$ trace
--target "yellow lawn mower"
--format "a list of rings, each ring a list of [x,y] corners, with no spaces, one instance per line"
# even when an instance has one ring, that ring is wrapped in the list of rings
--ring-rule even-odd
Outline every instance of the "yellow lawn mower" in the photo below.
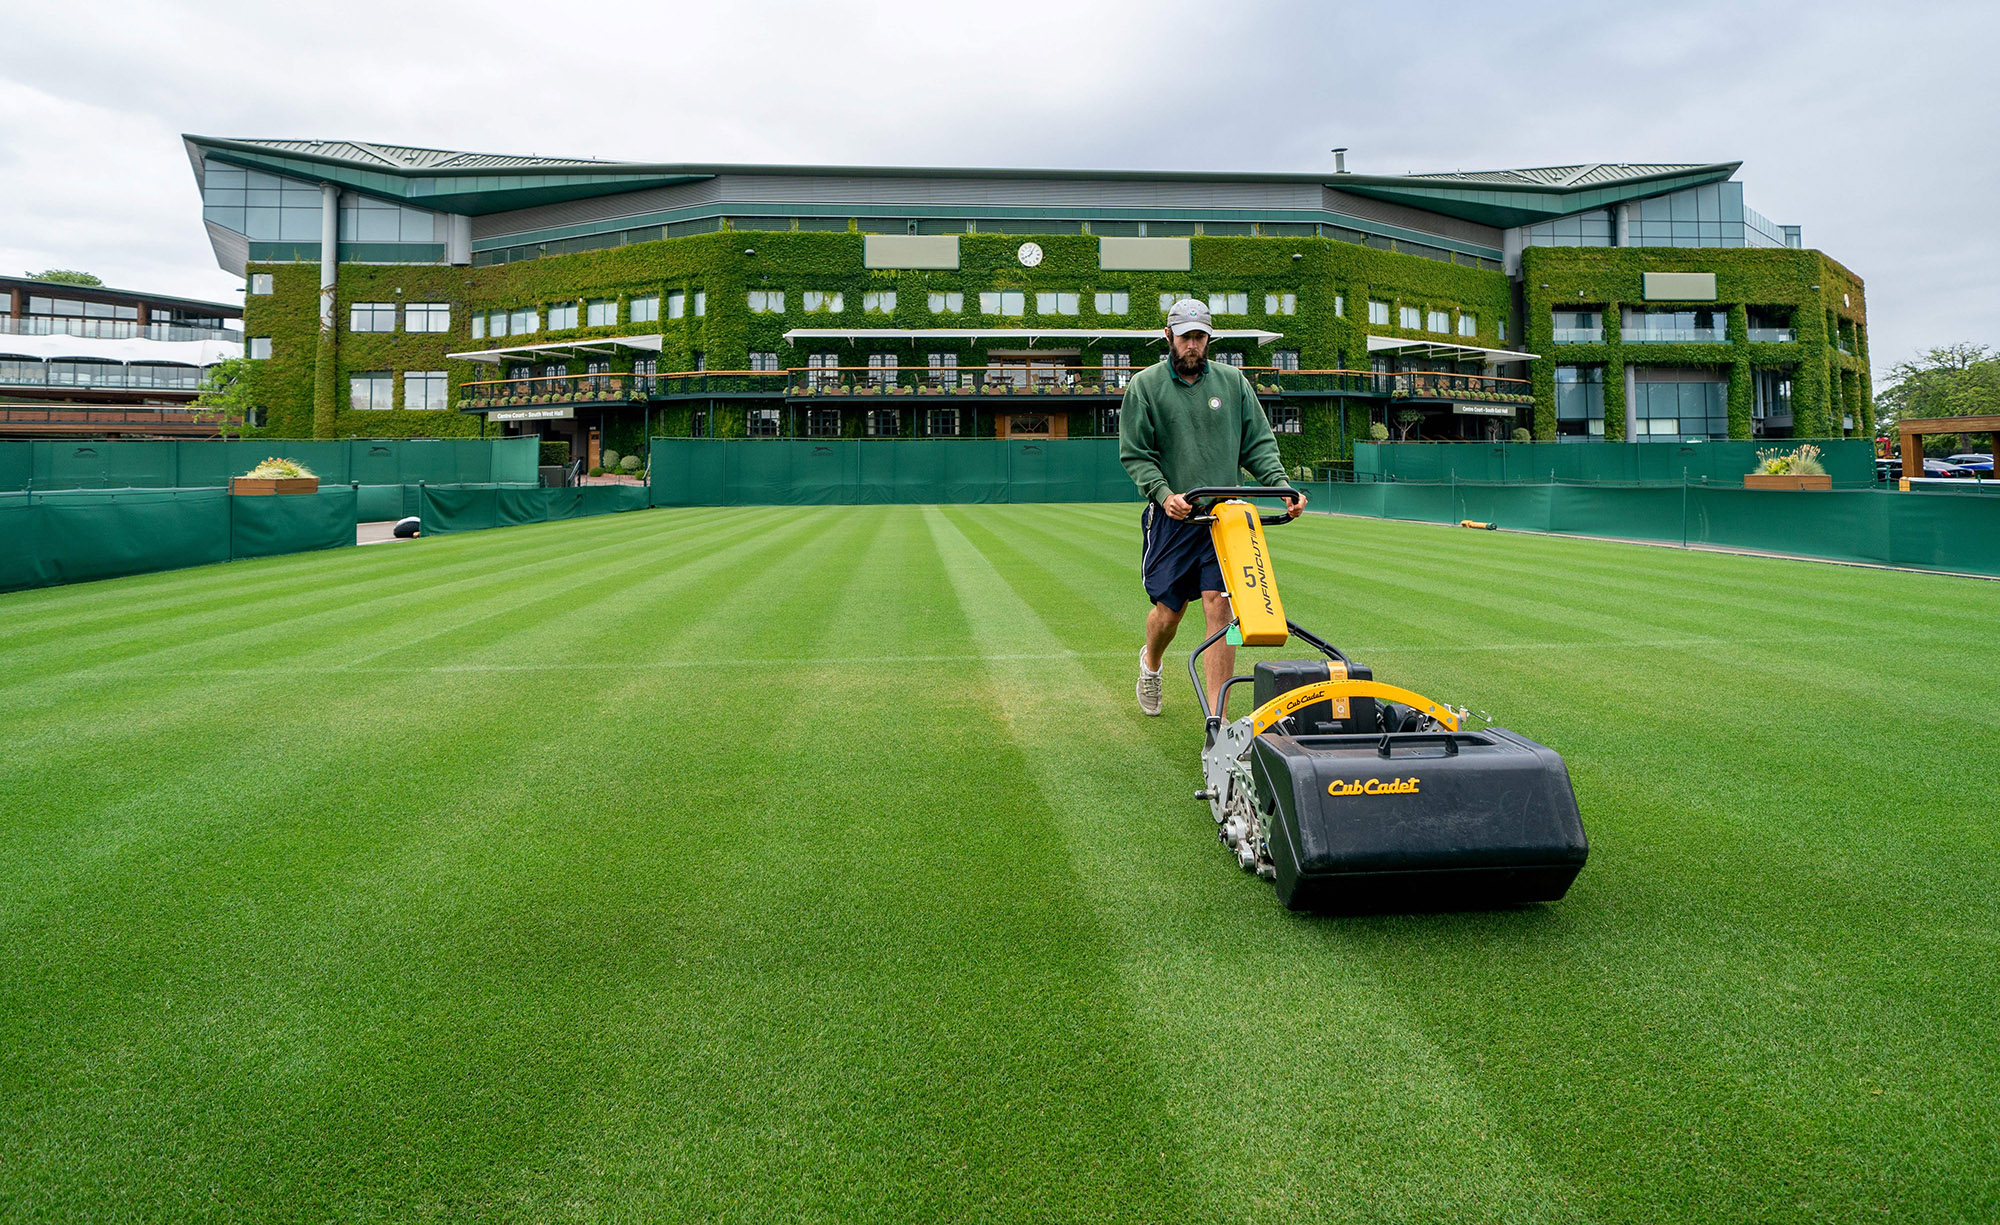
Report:
[[[1281,497],[1277,488],[1199,488],[1185,495],[1196,509],[1190,521],[1208,524],[1227,589],[1232,619],[1190,654],[1189,672],[1206,721],[1200,798],[1210,804],[1221,841],[1244,868],[1274,882],[1279,900],[1290,909],[1354,913],[1486,908],[1560,899],[1584,865],[1588,846],[1566,767],[1555,751],[1501,727],[1468,728],[1466,711],[1375,679],[1370,669],[1285,618],[1262,528],[1290,521],[1285,514],[1263,515],[1246,499]],[[1230,677],[1211,703],[1201,680],[1200,657],[1220,640],[1258,648],[1284,646],[1293,636],[1320,653],[1321,658],[1256,662],[1251,675]],[[1252,684],[1254,710],[1233,722],[1225,719],[1229,691],[1244,682]]]

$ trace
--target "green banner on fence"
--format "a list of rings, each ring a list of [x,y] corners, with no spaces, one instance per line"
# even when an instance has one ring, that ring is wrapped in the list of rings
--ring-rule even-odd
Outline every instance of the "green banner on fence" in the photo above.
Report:
[[[355,544],[355,492],[347,486],[308,495],[234,497],[222,489],[18,492],[0,492],[0,590],[16,590]]]
[[[1473,520],[1521,530],[1710,546],[2000,576],[2000,499],[1976,494],[1912,494],[1877,490],[1773,491],[1697,485],[1635,487],[1547,484],[1428,483],[1396,482],[1322,484],[1326,496],[1319,508],[1347,514],[1442,523]]]
[[[0,491],[78,489],[170,488],[186,489],[220,487],[266,458],[276,456],[300,462],[319,477],[322,485],[532,484],[537,481],[538,439],[528,437],[507,439],[329,440],[260,439],[236,440],[88,441],[64,440],[0,441]]]
[[[654,506],[998,503],[1139,501],[1139,491],[1118,463],[1116,439],[1060,440],[777,440],[660,438],[653,440],[650,477]]]
[[[1770,439],[1687,442],[1619,443],[1609,442],[1553,443],[1355,443],[1354,471],[1359,479],[1541,483],[1548,482],[1624,484],[1703,482],[1740,485],[1742,476],[1757,469],[1759,450],[1792,450],[1807,442],[1821,449],[1821,461],[1837,485],[1859,487],[1875,484],[1874,447],[1867,439]]]
[[[419,489],[418,514],[424,535],[512,526],[643,509],[650,504],[646,486],[621,484],[555,488],[504,486],[426,486]]]

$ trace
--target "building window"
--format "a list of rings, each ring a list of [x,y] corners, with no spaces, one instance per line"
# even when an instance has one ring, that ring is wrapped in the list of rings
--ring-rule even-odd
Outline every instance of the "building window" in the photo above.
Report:
[[[1269,411],[1269,420],[1274,433],[1283,434],[1300,434],[1302,430],[1300,409],[1294,405],[1273,405]]]
[[[666,317],[670,320],[682,319],[685,315],[686,297],[684,291],[670,291],[666,296]]]
[[[272,342],[270,337],[250,337],[247,343],[247,356],[254,360],[266,360],[271,357],[272,349]]]
[[[445,371],[430,372],[406,372],[404,376],[404,408],[410,410],[438,411],[448,408],[448,380]]]
[[[387,333],[396,331],[396,307],[394,303],[352,303],[350,307],[349,332]]]
[[[632,372],[635,377],[636,389],[650,395],[658,390],[658,359],[642,359],[634,361]]]
[[[1299,354],[1298,350],[1289,350],[1281,349],[1274,351],[1272,364],[1274,369],[1282,371],[1296,371],[1300,369]]]
[[[1079,313],[1079,294],[1074,292],[1054,291],[1042,291],[1036,293],[1036,310],[1038,315],[1049,316],[1053,315],[1074,316]]]
[[[694,296],[694,306],[693,313],[695,317],[704,317],[706,312],[706,291],[695,291]]]
[[[586,321],[588,326],[593,327],[615,326],[618,322],[618,302],[614,299],[600,299],[589,299],[586,309]]]
[[[1387,302],[1372,300],[1368,301],[1368,321],[1370,325],[1381,326],[1387,326],[1390,321],[1390,308]]]
[[[1241,369],[1245,363],[1243,353],[1231,351],[1217,351],[1210,354],[1211,358],[1225,364]]]
[[[1244,292],[1211,292],[1207,300],[1213,315],[1233,314],[1239,315],[1248,313],[1248,295]]]
[[[872,409],[865,415],[864,426],[866,434],[871,437],[898,437],[901,433],[901,411],[897,409]]]
[[[1477,315],[1461,312],[1458,322],[1458,335],[1465,337],[1474,337],[1477,333]]]
[[[839,291],[822,291],[806,290],[802,295],[804,313],[840,313],[844,311],[844,294]]]
[[[785,313],[785,291],[751,290],[748,294],[748,309],[752,314],[769,313]]]
[[[1104,436],[1115,436],[1119,433],[1120,423],[1120,407],[1114,406],[1100,410],[1100,422],[1099,433]]]
[[[1344,317],[1344,295],[1336,294],[1334,297],[1334,313],[1336,317]]]
[[[270,295],[274,293],[274,274],[264,273],[251,274],[250,281],[250,293],[254,295]]]
[[[1508,325],[1506,319],[1497,320],[1497,336],[1499,341],[1503,343],[1507,341],[1508,337]]]
[[[1426,330],[1433,332],[1447,334],[1451,332],[1451,321],[1449,311],[1432,309],[1426,312]]]
[[[1129,293],[1125,291],[1107,291],[1094,294],[1094,306],[1097,314],[1121,316],[1129,313]]]
[[[412,333],[445,333],[451,330],[449,303],[436,303],[413,302],[406,304],[404,310],[405,331]]]
[[[1638,429],[1632,441],[1669,441],[1684,437],[1705,436],[1711,438],[1727,438],[1727,381],[1725,372],[1706,368],[1654,367],[1636,366],[1633,411]]]
[[[1267,315],[1294,315],[1296,311],[1296,295],[1291,293],[1265,294],[1265,311]]]
[[[869,291],[864,293],[863,304],[864,313],[892,315],[896,309],[897,299],[896,291]]]
[[[834,408],[812,408],[807,410],[807,432],[810,437],[839,437],[841,433],[841,415],[839,410]]]
[[[1101,356],[1101,363],[1103,370],[1104,383],[1107,388],[1115,387],[1121,389],[1128,385],[1131,377],[1131,355],[1127,353],[1106,353]]]
[[[692,365],[692,369],[697,372],[706,371],[706,361],[705,352],[697,350],[691,352]]]
[[[982,314],[989,315],[1013,317],[1022,317],[1025,312],[1025,293],[1021,291],[988,291],[979,293],[980,310]]]
[[[955,408],[932,408],[927,412],[926,433],[932,437],[957,437],[960,433],[960,411]]]
[[[350,408],[357,410],[388,410],[393,408],[394,378],[390,372],[370,372],[350,375]]]
[[[868,356],[869,384],[879,387],[893,386],[897,382],[898,366],[897,354],[889,353],[875,353]]]
[[[516,335],[532,334],[540,330],[540,316],[537,308],[530,307],[515,309],[509,312],[508,323],[511,334]]]
[[[778,363],[778,354],[774,351],[759,351],[749,353],[749,370],[759,372],[775,372],[781,369]]]
[[[1406,330],[1420,330],[1422,326],[1422,312],[1420,308],[1404,306],[1399,308],[1399,326]]]
[[[808,385],[816,390],[839,386],[838,356],[832,353],[816,353],[808,356]]]
[[[1602,437],[1604,433],[1603,367],[1557,366],[1554,373],[1557,420],[1558,436]]]
[[[746,431],[749,437],[777,437],[780,431],[780,410],[775,408],[756,408],[748,411],[746,425]]]
[[[1159,310],[1163,315],[1171,313],[1172,304],[1185,295],[1168,292],[1163,292],[1158,296]]]
[[[631,299],[629,305],[629,321],[633,323],[648,322],[657,322],[659,318],[659,298],[656,294]]]
[[[578,326],[579,314],[579,304],[575,302],[553,304],[549,310],[548,326],[551,331],[573,329]]]
[[[962,313],[964,298],[962,292],[930,292],[927,297],[930,311],[935,314],[948,313]]]
[[[947,389],[956,388],[959,384],[957,369],[959,361],[958,355],[954,353],[930,353],[928,357],[928,385]]]

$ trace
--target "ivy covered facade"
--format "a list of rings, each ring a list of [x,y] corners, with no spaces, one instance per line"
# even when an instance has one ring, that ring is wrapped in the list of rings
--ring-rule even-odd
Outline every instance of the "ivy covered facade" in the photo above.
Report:
[[[1069,437],[1113,432],[1123,379],[1160,356],[1165,301],[1200,296],[1217,314],[1216,353],[1253,376],[1292,467],[1340,461],[1373,426],[1431,439],[1542,438],[1829,435],[1867,426],[1866,320],[1860,279],[1742,207],[1735,165],[1572,167],[1466,176],[1234,175],[650,165],[501,157],[334,142],[226,141],[186,138],[219,262],[246,277],[245,335],[265,340],[255,382],[268,433],[281,436],[431,436],[528,432],[630,454],[646,436]]]

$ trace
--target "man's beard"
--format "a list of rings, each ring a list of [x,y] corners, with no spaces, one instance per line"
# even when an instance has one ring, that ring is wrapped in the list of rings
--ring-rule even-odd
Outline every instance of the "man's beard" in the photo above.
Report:
[[[1198,353],[1191,351],[1185,357],[1177,351],[1171,357],[1174,370],[1181,375],[1193,375],[1201,373],[1205,365],[1205,353]]]

